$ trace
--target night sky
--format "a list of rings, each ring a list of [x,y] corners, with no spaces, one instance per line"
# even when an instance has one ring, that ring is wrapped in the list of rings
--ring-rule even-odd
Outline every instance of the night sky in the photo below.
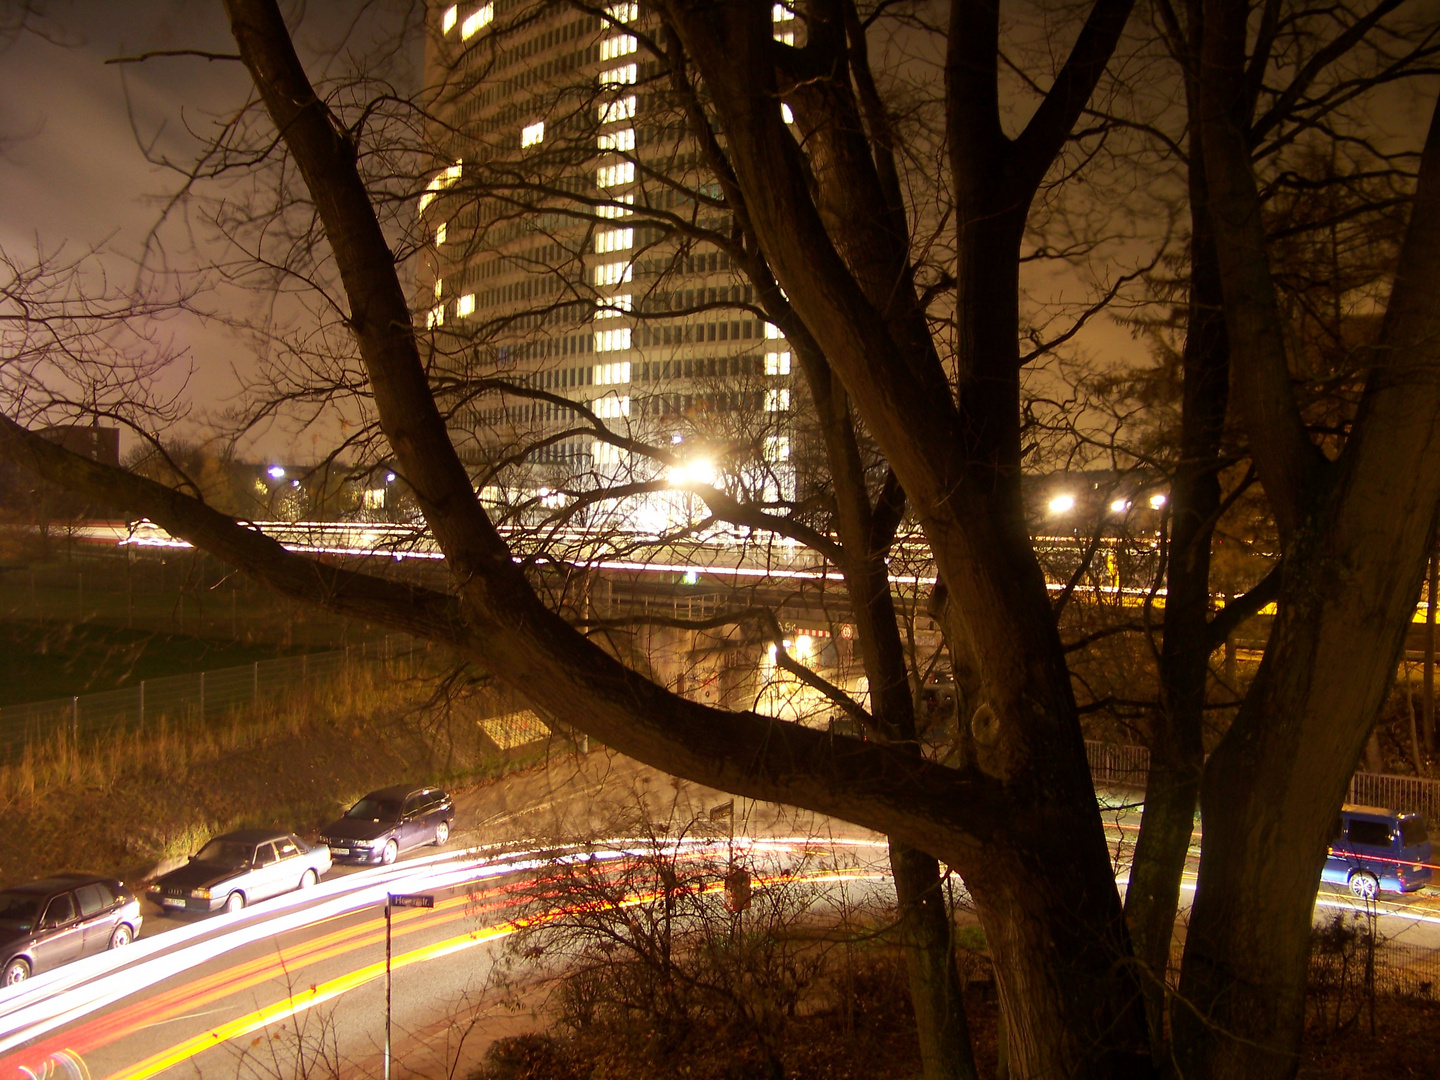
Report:
[[[138,260],[168,198],[181,184],[177,173],[146,160],[141,142],[150,146],[150,154],[187,166],[201,146],[201,136],[244,102],[250,85],[239,63],[163,57],[142,64],[106,65],[105,60],[152,50],[187,49],[234,53],[220,0],[150,0],[142,3],[101,0],[60,0],[46,4],[46,28],[59,44],[25,33],[0,55],[0,243],[12,256],[25,257],[39,245],[48,252],[62,246],[73,257],[92,247],[104,248],[105,268],[115,281],[133,281]],[[247,348],[225,329],[182,316],[166,326],[193,366],[189,391],[197,406],[188,435],[205,435],[208,417],[232,399],[237,385],[232,369],[247,365]],[[316,55],[342,39],[361,3],[326,0],[322,4],[288,5],[298,44],[313,72],[322,66]],[[179,214],[157,234],[170,266],[205,261],[207,237],[202,227]],[[305,456],[313,440],[273,428],[246,448],[260,456]],[[391,0],[378,15],[393,21],[409,4]]]

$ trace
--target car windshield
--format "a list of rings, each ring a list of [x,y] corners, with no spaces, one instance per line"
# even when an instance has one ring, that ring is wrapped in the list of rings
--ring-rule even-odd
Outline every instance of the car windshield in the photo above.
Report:
[[[31,893],[6,891],[0,893],[0,927],[29,931],[34,925],[39,913],[39,909],[43,898]]]
[[[357,802],[346,814],[346,818],[368,820],[379,822],[397,821],[400,817],[400,803],[394,800],[366,797]]]
[[[253,852],[253,845],[233,840],[215,839],[206,844],[193,858],[198,861],[226,867],[240,867],[249,865]]]

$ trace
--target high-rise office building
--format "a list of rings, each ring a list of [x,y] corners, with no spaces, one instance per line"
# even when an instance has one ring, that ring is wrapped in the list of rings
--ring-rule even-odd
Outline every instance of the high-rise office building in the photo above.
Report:
[[[632,3],[611,4],[601,15],[538,0],[443,1],[432,9],[426,65],[428,136],[436,154],[419,207],[422,236],[417,305],[430,335],[437,378],[454,380],[446,394],[452,428],[487,503],[558,507],[616,485],[632,485],[631,495],[607,506],[635,529],[657,530],[689,516],[694,501],[675,490],[686,483],[721,483],[738,495],[770,502],[795,498],[795,381],[789,346],[755,306],[751,285],[732,264],[732,219],[684,114],[684,89],[647,45],[659,29]],[[774,6],[776,38],[793,42],[796,23],[790,8]],[[588,410],[617,436],[607,440],[571,402]],[[671,460],[662,464],[625,439],[666,451]]]

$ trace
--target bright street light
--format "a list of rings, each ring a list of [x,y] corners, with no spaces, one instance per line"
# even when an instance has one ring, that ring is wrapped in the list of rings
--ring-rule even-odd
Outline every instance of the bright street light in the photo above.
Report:
[[[1074,509],[1076,502],[1075,496],[1067,493],[1058,495],[1051,499],[1048,504],[1048,509],[1051,514],[1057,515],[1067,513]]]
[[[713,462],[704,458],[696,458],[670,467],[666,474],[666,480],[673,487],[683,487],[693,485],[713,486],[718,478],[718,473]]]
[[[267,472],[270,477],[277,480],[285,478],[286,473],[283,467],[277,465],[269,468]]]
[[[1131,508],[1131,502],[1123,497],[1113,500],[1110,504],[1110,512],[1117,514],[1123,514]]]
[[[1151,496],[1149,500],[1149,504],[1152,509],[1158,510],[1165,506],[1167,502],[1167,496],[1161,492]]]

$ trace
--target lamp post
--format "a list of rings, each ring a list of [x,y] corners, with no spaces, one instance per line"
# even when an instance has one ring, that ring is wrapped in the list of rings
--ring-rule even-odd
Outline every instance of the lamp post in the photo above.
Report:
[[[390,1080],[392,1053],[392,985],[391,974],[392,940],[391,932],[393,908],[434,908],[434,896],[427,894],[387,894],[384,912],[386,928],[385,961],[385,1031],[384,1054],[384,1080]]]

